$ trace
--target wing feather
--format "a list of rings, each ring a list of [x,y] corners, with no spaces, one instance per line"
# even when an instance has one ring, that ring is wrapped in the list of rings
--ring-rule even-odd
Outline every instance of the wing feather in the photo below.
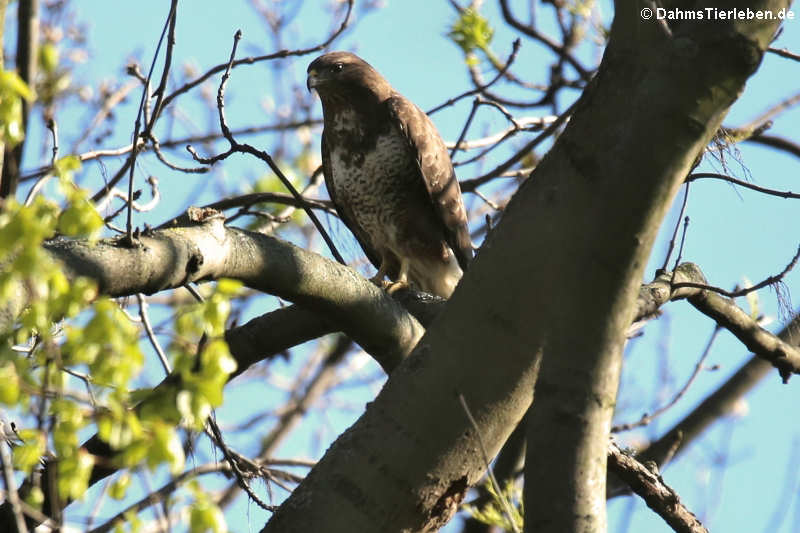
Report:
[[[409,152],[416,160],[423,180],[446,239],[454,253],[462,270],[466,271],[468,265],[473,256],[473,250],[467,224],[467,219],[459,184],[450,158],[445,145],[429,117],[411,101],[396,93],[385,101],[390,118],[396,123],[408,142]]]

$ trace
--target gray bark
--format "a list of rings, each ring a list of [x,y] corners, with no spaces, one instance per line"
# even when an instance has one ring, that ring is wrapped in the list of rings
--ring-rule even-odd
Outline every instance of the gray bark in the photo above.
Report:
[[[316,334],[341,330],[365,348],[385,368],[392,368],[411,351],[424,330],[416,318],[378,288],[349,268],[272,237],[224,226],[222,217],[216,214],[190,225],[153,231],[141,236],[138,245],[131,247],[118,240],[107,240],[90,247],[85,241],[61,240],[44,245],[50,254],[63,265],[69,277],[85,276],[97,282],[99,293],[113,297],[140,293],[150,294],[189,283],[228,277],[240,280],[247,286],[299,304],[329,323]],[[27,304],[27,296],[21,286],[13,299],[4,303],[0,311],[0,332],[8,331],[16,317]],[[414,304],[421,317],[426,305]]]

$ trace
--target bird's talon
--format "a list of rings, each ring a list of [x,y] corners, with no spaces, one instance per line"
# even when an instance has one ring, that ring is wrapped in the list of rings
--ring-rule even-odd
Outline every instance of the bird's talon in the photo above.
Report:
[[[397,291],[410,288],[409,283],[405,281],[396,281],[398,282],[388,283],[385,287],[387,294],[392,295]]]
[[[386,289],[391,283],[385,280],[383,274],[378,274],[368,279],[373,284],[382,289]]]

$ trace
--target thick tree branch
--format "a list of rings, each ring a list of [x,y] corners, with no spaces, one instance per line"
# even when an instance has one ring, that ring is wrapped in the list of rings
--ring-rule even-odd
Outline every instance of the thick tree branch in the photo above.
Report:
[[[193,224],[148,232],[139,236],[141,245],[131,248],[116,240],[102,241],[94,246],[82,241],[60,240],[46,244],[46,249],[65,266],[69,276],[85,276],[96,281],[100,293],[114,297],[142,293],[149,294],[195,282],[227,277],[241,280],[247,286],[300,304],[346,333],[374,356],[384,368],[393,368],[413,348],[424,330],[418,321],[382,291],[351,269],[272,237],[225,226],[218,212],[211,210],[193,210]],[[26,302],[14,301],[5,305],[20,311]],[[0,330],[8,329],[12,324],[6,320]]]
[[[785,383],[792,374],[800,374],[800,350],[761,327],[756,319],[748,314],[736,305],[735,301],[710,290],[701,288],[708,283],[698,267],[691,263],[684,263],[678,267],[674,273],[662,272],[649,284],[642,286],[637,304],[637,316],[651,316],[664,303],[670,300],[687,299],[694,307],[714,320],[719,326],[728,330],[756,355],[770,362],[779,372]]]

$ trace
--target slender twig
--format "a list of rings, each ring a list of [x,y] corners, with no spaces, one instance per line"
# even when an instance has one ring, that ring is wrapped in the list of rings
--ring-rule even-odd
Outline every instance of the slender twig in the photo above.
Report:
[[[699,179],[716,179],[729,182],[761,193],[788,199],[800,199],[800,194],[789,191],[782,191],[761,187],[751,183],[722,174],[712,173],[693,173],[684,180],[685,183],[690,183]]]
[[[680,222],[684,215],[689,195],[690,184],[688,182],[685,188],[683,200],[679,216],[677,218],[672,237],[669,242],[668,249],[661,267],[661,270],[666,270],[670,258],[675,245],[677,234],[680,227]]]
[[[670,283],[674,283],[675,273],[681,261],[684,247],[686,240],[686,236],[688,229],[690,221],[690,216],[685,216],[683,220],[683,229],[677,256],[674,264],[672,278]]]
[[[235,475],[239,485],[258,506],[265,510],[272,512],[278,509],[278,506],[269,505],[262,501],[253,491],[245,479],[237,461],[232,456],[231,451],[224,442],[221,433],[217,424],[213,418],[209,417],[207,424],[213,435],[213,439],[222,452]]]
[[[150,97],[150,83],[164,38],[175,15],[175,9],[177,4],[177,0],[173,0],[170,7],[170,13],[163,29],[154,53],[150,68],[143,87],[138,110],[134,126],[134,132],[132,138],[132,143],[134,147],[129,158],[129,166],[128,199],[126,226],[126,241],[129,246],[133,245],[134,240],[132,224],[133,208],[133,186],[134,180],[135,162],[137,154],[136,144],[140,136],[141,125],[146,103]],[[165,64],[164,75],[169,68],[169,64]]]
[[[276,203],[298,208],[306,206],[310,208],[324,211],[329,214],[333,215],[337,215],[335,209],[330,201],[320,199],[303,197],[300,202],[290,194],[275,192],[257,192],[224,199],[204,206],[202,207],[222,210],[236,208],[248,208],[260,203]]]
[[[799,245],[796,253],[784,269],[778,274],[769,276],[757,284],[734,291],[730,291],[717,287],[700,283],[688,282],[672,283],[672,290],[676,290],[684,288],[693,288],[711,291],[720,294],[729,298],[737,298],[771,285],[781,282],[786,275],[795,267],[800,257],[800,246]]]
[[[46,128],[51,131],[53,142],[51,161],[51,166],[54,166],[58,155],[59,150],[58,137],[58,127],[56,122],[53,118],[47,119]]]
[[[170,169],[186,173],[191,173],[198,174],[207,173],[211,168],[207,166],[193,167],[183,167],[169,161],[161,150],[161,146],[157,138],[152,133],[148,135],[154,153],[158,159],[161,162]]]
[[[770,47],[766,50],[769,52],[785,58],[791,59],[795,61],[800,61],[800,54],[794,53],[785,48],[780,49],[772,47]]]
[[[576,108],[577,100],[543,131],[523,147],[507,160],[482,176],[461,182],[474,189],[509,170],[512,166],[518,162],[537,146],[554,133],[563,124]]]
[[[315,119],[297,121],[239,128],[231,131],[235,136],[259,134],[265,132],[290,130],[305,126],[312,126],[321,124],[321,120]],[[194,143],[205,143],[223,138],[222,132],[193,135],[180,138],[161,141],[159,145],[161,149],[168,148],[183,147],[187,144]],[[76,155],[81,162],[128,154],[133,150],[133,144],[117,148],[100,150],[92,150]],[[46,174],[53,169],[52,165],[45,165],[30,171],[20,178],[20,182],[29,181]],[[140,138],[136,149],[141,152],[148,150],[144,140]]]
[[[149,137],[152,131],[156,121],[160,116],[168,82],[171,65],[174,46],[176,42],[175,35],[175,31],[177,19],[177,10],[178,0],[172,0],[168,17],[168,33],[164,64],[162,71],[162,76],[159,85],[153,93],[157,98],[155,105],[153,107],[152,114],[145,130],[145,135]]]
[[[464,139],[469,128],[473,120],[477,110],[481,103],[481,98],[474,98],[472,106],[470,112],[459,136],[456,142],[451,151],[450,155],[451,161],[457,151],[459,146]]]
[[[528,101],[513,100],[509,98],[501,96],[487,89],[481,91],[482,95],[494,101],[510,107],[523,108],[530,108],[555,104],[556,93],[563,88],[568,87],[581,89],[584,87],[575,82],[565,81],[559,77],[555,77],[549,83],[538,90],[545,92],[539,99]],[[468,64],[468,71],[473,84],[478,87],[484,84],[482,75],[477,64]]]
[[[703,369],[703,365],[709,354],[712,346],[722,328],[722,327],[716,324],[707,344],[695,366],[694,370],[681,389],[674,395],[672,399],[662,406],[653,411],[653,413],[645,414],[636,422],[617,425],[611,428],[612,433],[627,431],[650,424],[653,420],[667,411],[675,405],[685,394]]]
[[[192,478],[209,473],[229,472],[231,468],[227,463],[211,463],[204,465],[198,466],[182,473],[174,477],[167,483],[156,491],[149,494],[118,513],[99,526],[91,530],[89,533],[106,533],[112,530],[118,525],[124,523],[129,513],[137,513],[164,500],[170,494],[176,490],[180,484]]]
[[[193,284],[189,283],[184,285],[184,287],[195,299],[199,303],[203,303],[204,299],[197,289]]]
[[[78,379],[83,382],[87,392],[92,407],[96,408],[97,406],[96,399],[93,390],[91,386],[92,378],[90,374],[87,374],[76,371],[67,367],[63,367],[62,370],[68,374]]]
[[[196,160],[205,164],[212,164],[224,159],[237,152],[246,153],[253,155],[265,162],[276,175],[298,203],[302,204],[304,210],[324,240],[335,259],[343,265],[347,264],[318,218],[311,208],[304,203],[302,195],[296,189],[267,152],[259,150],[248,144],[239,143],[233,136],[225,118],[224,105],[224,97],[226,85],[230,75],[239,41],[243,38],[241,30],[237,30],[234,36],[234,40],[227,68],[223,74],[217,94],[217,104],[220,126],[224,136],[231,146],[227,151],[209,158],[200,157],[191,145],[187,146],[188,150]]]
[[[5,443],[0,440],[0,461],[6,488],[6,498],[11,507],[17,529],[19,533],[27,533],[28,531],[20,502],[19,496],[17,491],[12,464],[11,458],[6,449]]]
[[[782,137],[771,135],[760,134],[756,135],[753,135],[746,139],[746,141],[771,147],[788,153],[796,157],[800,157],[800,144],[791,141]]]
[[[312,47],[294,50],[283,50],[270,54],[254,57],[243,58],[236,61],[229,65],[225,63],[220,64],[210,69],[194,80],[185,84],[171,93],[169,96],[165,97],[162,106],[166,107],[173,99],[199,85],[217,73],[245,64],[252,64],[258,62],[282,58],[305,55],[319,51],[325,48],[339,36],[346,28],[349,23],[354,3],[354,0],[347,0],[347,10],[341,25],[323,42]]]
[[[491,208],[497,211],[502,211],[504,207],[502,207],[495,202],[491,200],[480,192],[477,188],[476,190],[470,191],[477,196],[487,205]],[[490,215],[486,216],[490,218]]]
[[[151,198],[147,203],[141,204],[138,201],[141,195],[141,190],[134,191],[133,198],[133,209],[138,212],[146,212],[151,210],[157,206],[160,201],[160,192],[158,186],[158,179],[154,176],[150,176],[146,179],[146,183],[150,186]],[[107,222],[114,219],[120,213],[127,208],[128,198],[124,192],[115,187],[111,190],[109,195],[95,206],[98,211],[102,210],[106,208],[113,198],[119,198],[123,200],[123,205],[116,211],[104,217],[104,221]]]
[[[549,48],[560,57],[565,59],[579,74],[584,81],[588,81],[591,77],[591,73],[585,68],[566,50],[564,46],[554,41],[531,26],[524,24],[513,16],[508,4],[508,0],[500,0],[500,5],[502,14],[507,23],[516,29],[540,42]]]
[[[51,169],[55,168],[55,164],[59,150],[58,139],[58,132],[57,123],[52,118],[47,121],[47,127],[50,131],[52,135],[53,143],[52,153],[50,165]],[[24,205],[29,206],[32,202],[34,198],[49,180],[52,177],[49,173],[44,175],[32,186],[27,195],[25,200]]]
[[[168,359],[156,337],[149,319],[149,315],[147,311],[148,305],[145,297],[142,293],[137,293],[136,296],[139,307],[140,317],[147,335],[152,345],[158,356],[166,375],[170,375],[172,371],[171,366]]]
[[[484,91],[493,85],[502,78],[505,73],[514,61],[519,50],[521,42],[519,38],[514,40],[512,47],[512,51],[503,67],[499,70],[495,77],[487,83],[474,88],[449,99],[443,103],[433,108],[426,113],[431,115],[446,107],[451,106],[460,100],[464,98],[478,94]]]
[[[532,117],[514,118],[513,125],[497,133],[482,138],[466,141],[462,141],[458,146],[458,150],[465,151],[491,146],[521,131],[540,131],[555,120],[557,116],[546,116],[542,117]],[[483,99],[483,102],[487,105],[491,105],[503,108],[495,102]],[[456,144],[449,141],[445,141],[445,145],[449,148],[453,148]]]

